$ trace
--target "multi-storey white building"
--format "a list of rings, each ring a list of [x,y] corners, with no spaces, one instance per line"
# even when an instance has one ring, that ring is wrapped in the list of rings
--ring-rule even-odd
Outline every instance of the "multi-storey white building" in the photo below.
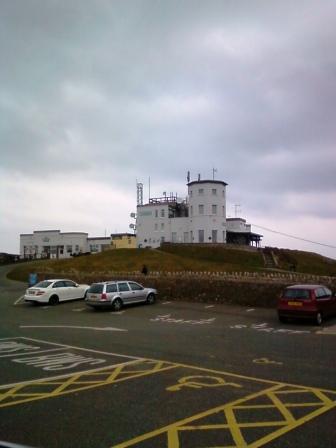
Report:
[[[246,222],[240,218],[226,219],[226,189],[227,183],[217,180],[200,180],[188,182],[188,196],[183,200],[172,195],[156,198],[150,198],[148,204],[138,203],[136,228],[137,232],[137,247],[159,247],[162,242],[183,243],[226,243],[228,239],[233,243],[248,244],[255,242],[257,246],[261,236],[256,234],[252,234],[250,227]],[[238,234],[246,237],[237,239]],[[138,197],[142,198],[142,192]]]

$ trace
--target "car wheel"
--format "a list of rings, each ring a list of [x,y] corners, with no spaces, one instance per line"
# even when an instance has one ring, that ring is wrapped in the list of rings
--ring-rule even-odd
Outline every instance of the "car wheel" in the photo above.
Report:
[[[123,304],[122,303],[121,299],[117,298],[118,299],[115,299],[112,305],[113,310],[115,311],[119,311],[122,307]]]
[[[323,318],[321,311],[320,313],[319,311],[316,315],[316,324],[320,326],[322,324]]]
[[[53,306],[58,304],[59,303],[59,299],[57,295],[54,295],[50,297],[49,301],[49,305],[52,305]]]
[[[155,301],[155,295],[151,293],[150,293],[147,298],[146,301],[149,304],[153,304]]]

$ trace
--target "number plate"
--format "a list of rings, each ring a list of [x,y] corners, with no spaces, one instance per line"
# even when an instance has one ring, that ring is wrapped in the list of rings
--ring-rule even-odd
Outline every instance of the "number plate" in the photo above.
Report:
[[[289,301],[288,304],[288,305],[295,306],[302,306],[302,302]]]

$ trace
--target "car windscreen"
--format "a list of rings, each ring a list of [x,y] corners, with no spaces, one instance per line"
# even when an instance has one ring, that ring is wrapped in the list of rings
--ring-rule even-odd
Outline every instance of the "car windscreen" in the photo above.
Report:
[[[310,297],[310,293],[308,289],[286,289],[284,292],[283,297],[287,299],[301,299],[308,300]]]
[[[91,293],[102,293],[103,291],[104,285],[100,284],[92,284],[89,289],[88,292]]]
[[[35,288],[47,288],[54,282],[48,281],[42,281],[33,286]]]

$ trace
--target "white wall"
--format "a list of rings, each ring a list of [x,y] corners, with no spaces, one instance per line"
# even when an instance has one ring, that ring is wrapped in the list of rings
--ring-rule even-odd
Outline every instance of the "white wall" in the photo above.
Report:
[[[159,247],[163,238],[165,242],[188,243],[199,243],[199,230],[204,230],[204,243],[213,243],[214,231],[217,233],[217,243],[226,243],[226,183],[219,181],[200,181],[188,183],[188,196],[187,200],[189,207],[189,217],[173,218],[169,218],[168,213],[168,204],[148,204],[137,207],[137,247]],[[203,215],[200,211],[199,205],[203,208]],[[203,189],[203,195],[198,191]]]
[[[241,218],[231,218],[227,220],[227,229],[228,231],[239,232],[250,232],[251,230],[251,226],[250,224],[246,224],[246,220],[245,220]]]
[[[46,256],[50,252],[50,258],[69,258],[71,253],[88,252],[87,242],[88,234],[80,232],[72,232],[62,233],[58,230],[51,231],[36,231],[31,234],[24,234],[20,235],[20,258],[28,257],[39,258]]]
[[[188,184],[189,212],[190,222],[189,226],[192,233],[193,242],[197,243],[202,242],[199,238],[199,231],[203,229],[204,235],[204,243],[209,243],[213,242],[213,231],[217,231],[217,243],[226,243],[226,187],[224,183],[207,181],[201,181],[199,182],[192,182]]]

